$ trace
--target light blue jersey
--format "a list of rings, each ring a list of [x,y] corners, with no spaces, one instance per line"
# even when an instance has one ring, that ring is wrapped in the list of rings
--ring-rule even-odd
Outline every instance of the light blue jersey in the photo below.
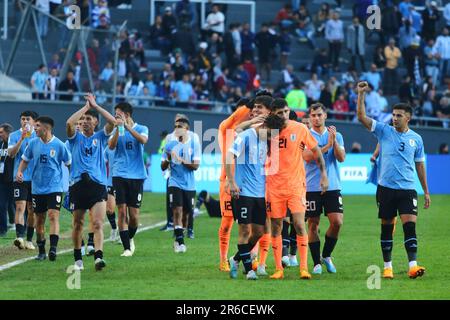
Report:
[[[32,186],[33,194],[38,195],[42,195],[60,192],[63,192],[63,175],[62,162],[67,166],[71,164],[71,155],[65,144],[59,139],[54,136],[48,143],[44,143],[40,138],[35,138],[30,141],[22,156],[22,159],[32,165]]]
[[[168,159],[168,153],[176,152],[177,156],[187,162],[193,163],[195,161],[200,161],[201,157],[201,145],[190,138],[185,144],[175,140],[170,141],[165,145],[163,154],[161,160],[164,161]],[[177,187],[183,190],[190,191],[195,191],[195,182],[194,171],[189,169],[178,161],[172,157],[170,164],[170,174],[168,182],[168,187]]]
[[[329,191],[341,190],[340,177],[336,158],[334,154],[334,146],[327,150],[327,152],[323,154],[329,182]],[[317,192],[322,191],[320,184],[320,170],[317,165],[317,164],[314,160],[305,163],[307,186],[306,188],[307,192]],[[312,129],[309,129],[312,135],[318,143],[318,147],[323,148],[328,142],[329,133],[327,129],[321,134],[316,132]],[[339,147],[344,148],[344,141],[342,136],[338,131],[336,134],[336,139],[339,145]]]
[[[268,150],[267,141],[260,140],[255,129],[251,128],[239,134],[234,141],[229,151],[236,156],[235,165],[235,180],[240,189],[240,195],[248,197],[263,198],[265,197],[265,185],[266,181],[265,176],[265,164]]]
[[[420,135],[410,129],[403,133],[399,132],[393,127],[383,123],[373,120],[371,130],[380,144],[378,184],[385,187],[400,190],[415,190],[414,178],[415,170],[415,162],[424,162],[425,160],[423,141]]]
[[[105,154],[109,137],[103,129],[93,134],[92,136],[88,137],[77,131],[74,136],[69,138],[69,142],[72,150],[72,164],[70,172],[71,180],[75,183],[80,182],[82,173],[88,173],[91,179],[97,183],[106,186],[107,182]]]
[[[144,151],[144,145],[134,138],[128,130],[126,130],[124,136],[119,136],[114,156],[112,170],[112,177],[119,177],[127,179],[147,179],[147,173],[143,157]],[[138,125],[136,122],[132,128],[141,135],[147,137],[148,137],[148,129],[146,126]]]
[[[114,159],[115,151],[110,149],[107,147],[105,152],[105,156],[107,163],[107,185],[108,187],[112,187],[113,186],[112,179],[112,172],[114,163]]]
[[[14,160],[14,174],[13,178],[16,182],[16,177],[19,166],[22,159],[23,154],[30,141],[36,137],[35,131],[33,130],[30,137],[24,139],[22,143],[20,148],[17,153]],[[15,131],[10,134],[8,144],[8,148],[15,146],[20,140],[22,133],[22,129],[20,129]],[[27,181],[27,182],[31,181],[33,162],[31,160],[27,168],[23,173],[23,181]]]

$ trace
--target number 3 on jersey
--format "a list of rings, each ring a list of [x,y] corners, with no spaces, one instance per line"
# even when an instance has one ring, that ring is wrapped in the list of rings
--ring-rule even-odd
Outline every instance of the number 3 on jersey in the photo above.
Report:
[[[402,142],[401,141],[399,151],[403,152],[405,149],[405,144],[406,143]]]

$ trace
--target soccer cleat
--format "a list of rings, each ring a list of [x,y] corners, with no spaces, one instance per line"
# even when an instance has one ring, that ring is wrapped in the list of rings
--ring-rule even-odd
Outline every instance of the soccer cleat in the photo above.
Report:
[[[188,229],[187,232],[187,236],[189,239],[193,239],[195,238],[194,233],[195,232],[191,229]]]
[[[393,279],[394,277],[393,273],[393,269],[391,268],[384,268],[383,274],[383,278],[388,279]]]
[[[40,261],[44,261],[47,257],[45,253],[41,254],[38,254],[38,256],[36,256],[35,260]]]
[[[187,250],[187,248],[185,244],[181,244],[179,247],[180,251],[180,253],[185,253]]]
[[[228,272],[230,271],[230,267],[229,266],[228,261],[224,260],[225,261],[221,261],[219,265],[219,270],[223,272]]]
[[[265,266],[261,265],[260,264],[257,268],[257,271],[256,272],[258,276],[268,276],[268,274],[265,268]]]
[[[323,274],[322,273],[322,268],[321,264],[316,264],[318,265],[315,265],[313,269],[312,274],[317,275]]]
[[[229,275],[230,273],[230,278],[235,279],[237,278],[238,273],[239,263],[238,262],[234,260],[234,257],[230,257],[229,260],[230,270]]]
[[[103,259],[99,258],[98,257],[95,261],[95,270],[97,271],[101,271],[106,265],[105,261]]]
[[[14,245],[19,249],[21,250],[25,248],[25,246],[23,238],[16,238],[14,241]]]
[[[170,224],[167,224],[158,230],[163,231],[173,231],[174,229],[173,224],[169,223]]]
[[[331,259],[331,257],[327,257],[329,258],[322,258],[322,263],[325,264],[327,271],[327,272],[332,273],[336,273],[336,269]]]
[[[174,245],[174,252],[177,253],[181,253],[183,252],[182,249],[181,245],[176,241],[175,240],[173,247]]]
[[[35,250],[35,248],[32,242],[30,241],[25,241],[24,245],[25,249],[30,250]]]
[[[133,254],[131,251],[127,249],[128,250],[126,250],[120,255],[123,257],[131,257]]]
[[[81,255],[84,256],[86,255],[86,251],[85,246],[82,246],[81,249]]]
[[[56,249],[52,250],[54,249],[50,249],[48,256],[49,260],[51,261],[55,261],[57,256]]]
[[[423,276],[425,272],[425,268],[423,267],[418,266],[414,266],[409,269],[408,274],[409,278],[414,279],[418,277],[419,277]]]
[[[76,262],[75,260],[74,267],[74,271],[80,271],[84,270],[84,268],[83,261],[81,260],[77,260]]]
[[[309,270],[303,269],[301,270],[300,271],[300,278],[303,279],[311,279],[311,274],[307,271]]]
[[[90,256],[95,254],[95,250],[94,246],[90,245],[88,245],[87,248],[87,254],[85,255]]]
[[[194,208],[193,217],[195,218],[200,215],[200,210],[198,208]]]
[[[118,229],[112,229],[111,231],[109,240],[112,241],[116,241],[118,237]]]
[[[290,267],[290,261],[288,256],[283,256],[281,260],[282,264],[283,267],[285,268]]]
[[[134,239],[130,239],[130,250],[133,255],[135,251],[135,248]]]
[[[259,262],[256,256],[252,259],[252,269],[253,271],[257,271],[258,266],[259,264]]]
[[[290,267],[295,267],[299,266],[299,263],[298,263],[296,255],[289,255],[289,259]]]
[[[276,270],[274,274],[270,276],[270,279],[282,279],[284,278],[284,274],[283,270]]]
[[[254,270],[252,270],[248,272],[246,276],[247,280],[257,280],[258,278]]]

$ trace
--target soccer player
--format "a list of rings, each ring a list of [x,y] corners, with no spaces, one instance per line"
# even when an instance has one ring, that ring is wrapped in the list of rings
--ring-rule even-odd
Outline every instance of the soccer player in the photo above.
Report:
[[[12,158],[14,158],[14,171],[13,175],[14,179],[13,187],[14,191],[14,196],[16,207],[15,219],[16,229],[16,238],[14,241],[14,245],[20,249],[27,249],[34,250],[35,248],[32,242],[35,222],[32,204],[32,200],[31,177],[33,164],[29,163],[29,168],[23,172],[23,181],[19,183],[16,179],[17,173],[23,153],[27,146],[30,140],[36,137],[34,130],[34,121],[38,116],[36,112],[32,111],[23,111],[20,116],[21,128],[10,134],[8,145],[8,155]],[[24,214],[26,209],[28,213],[27,220],[26,241],[23,240],[25,233],[25,225]]]
[[[247,130],[239,134],[227,154],[226,169],[228,188],[233,199],[233,211],[235,220],[239,223],[238,251],[235,256],[229,259],[230,265],[230,275],[232,279],[237,277],[239,261],[242,261],[247,275],[247,279],[252,280],[256,280],[257,276],[252,267],[251,251],[263,234],[266,221],[266,202],[265,197],[266,191],[265,170],[265,166],[268,149],[268,139],[270,139],[270,130],[280,130],[284,123],[282,119],[276,115],[272,114],[265,119],[262,125]]]
[[[189,134],[189,121],[181,117],[175,123],[175,130],[174,134],[179,140],[177,141],[173,140],[167,143],[164,149],[161,165],[163,171],[170,167],[170,175],[168,184],[168,188],[170,205],[173,211],[174,230],[175,236],[174,249],[175,253],[184,253],[187,249],[184,241],[183,220],[188,218],[192,213],[195,201],[195,186],[194,171],[198,169],[201,157],[201,146],[192,139]]]
[[[102,270],[106,265],[103,256],[103,223],[106,212],[107,189],[106,188],[107,183],[105,157],[105,151],[109,138],[115,125],[115,118],[109,113],[97,104],[93,95],[89,94],[85,106],[73,114],[66,122],[66,130],[72,152],[71,178],[74,183],[71,189],[71,194],[70,199],[73,212],[73,228],[72,237],[74,245],[75,270],[84,270],[81,252],[81,242],[85,211],[89,210],[90,218],[94,228],[94,236],[95,250],[94,257],[96,270]],[[102,130],[95,132],[99,122],[99,113],[106,119],[107,123]],[[77,123],[83,115],[84,117],[82,132],[78,132],[74,129]]]
[[[417,278],[424,274],[425,268],[417,265],[417,252],[418,244],[416,232],[416,226],[418,210],[417,201],[417,194],[414,183],[414,168],[415,168],[424,192],[424,209],[428,209],[431,202],[424,165],[425,155],[422,137],[408,127],[413,113],[412,107],[404,103],[398,103],[393,106],[392,116],[393,126],[376,121],[366,116],[365,105],[365,94],[368,90],[368,82],[360,82],[357,87],[358,93],[357,113],[358,119],[364,126],[374,134],[380,144],[378,184],[376,198],[378,209],[378,215],[381,220],[381,246],[384,262],[383,278],[393,279],[392,252],[394,223],[398,213],[402,222],[404,234],[404,245],[408,256],[409,264],[408,274],[410,278]]]
[[[36,123],[35,132],[38,137],[29,141],[29,143],[22,156],[22,161],[18,169],[16,179],[19,183],[23,182],[24,175],[23,173],[30,164],[34,167],[31,168],[32,176],[32,188],[33,192],[32,197],[33,208],[36,216],[36,226],[37,242],[39,253],[35,260],[42,261],[46,259],[45,241],[45,223],[47,212],[48,212],[50,223],[50,248],[48,257],[50,261],[55,261],[57,254],[57,246],[59,238],[59,215],[62,201],[63,181],[62,162],[68,167],[71,163],[71,156],[65,144],[59,139],[53,135],[54,122],[52,118],[43,116],[36,119]]]
[[[116,221],[115,209],[116,207],[116,194],[115,190],[113,186],[113,181],[112,176],[114,157],[114,151],[107,147],[105,155],[107,163],[107,175],[108,179],[107,186],[108,197],[107,201],[106,210],[107,218],[111,226],[110,241],[117,241],[119,238]]]
[[[340,192],[341,188],[340,179],[337,162],[343,162],[346,157],[343,138],[334,126],[326,127],[325,124],[327,117],[326,107],[320,103],[315,103],[309,107],[309,116],[311,123],[311,127],[310,131],[312,135],[318,143],[324,158],[329,182],[328,190],[322,195],[320,184],[320,173],[313,158],[313,153],[309,150],[304,150],[303,155],[306,165],[306,176],[307,180],[306,187],[306,216],[308,220],[308,232],[309,246],[314,264],[314,268],[311,274],[322,274],[322,267],[321,262],[325,264],[326,268],[329,273],[336,273],[336,269],[332,261],[331,256],[338,239],[339,232],[343,223],[343,204],[342,197]],[[320,254],[320,242],[319,231],[320,217],[323,212],[326,215],[330,224],[325,236],[325,242],[322,253],[322,260]]]
[[[219,128],[219,146],[222,157],[222,162],[219,191],[219,197],[222,217],[220,227],[218,232],[220,259],[219,270],[225,272],[229,272],[230,268],[228,262],[228,251],[231,232],[233,221],[233,214],[231,204],[231,195],[226,192],[226,174],[225,169],[226,157],[226,153],[232,144],[234,139],[234,130],[238,124],[249,118],[251,110],[250,100],[246,99],[242,99],[238,101],[236,111],[232,113],[229,117],[220,123]]]
[[[119,232],[124,250],[122,256],[127,257],[132,256],[135,250],[134,237],[138,229],[140,208],[142,202],[144,181],[147,177],[147,173],[143,157],[144,151],[144,145],[148,140],[148,127],[135,123],[132,117],[133,111],[133,107],[128,102],[121,102],[115,106],[117,126],[116,130],[109,143],[109,149],[114,150],[114,156],[112,168],[112,177],[118,211],[118,216]]]
[[[306,126],[291,120],[284,120],[284,125],[278,136],[272,138],[271,143],[272,147],[269,159],[268,174],[267,178],[268,214],[271,219],[272,246],[277,271],[270,278],[275,279],[282,279],[284,275],[282,264],[282,239],[281,235],[282,223],[288,209],[290,209],[294,226],[297,233],[297,242],[300,259],[300,279],[310,279],[307,263],[308,239],[305,225],[306,197],[306,181],[302,152],[304,146],[313,152],[314,158],[317,162],[321,173],[320,184],[322,192],[326,192],[328,185],[327,173],[321,151],[312,135]],[[284,99],[278,98],[272,102],[272,112],[285,119],[284,114],[289,114],[289,107]]]
[[[202,190],[198,195],[194,210],[195,213],[195,211],[199,213],[201,205],[204,204],[207,210],[208,215],[211,217],[215,217],[219,218],[221,217],[220,202],[219,200],[213,198],[206,190]]]

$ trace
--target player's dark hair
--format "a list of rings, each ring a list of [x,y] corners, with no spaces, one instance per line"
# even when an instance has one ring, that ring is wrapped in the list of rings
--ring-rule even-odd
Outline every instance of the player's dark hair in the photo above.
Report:
[[[260,104],[264,105],[267,109],[271,110],[271,107],[273,99],[271,96],[265,95],[260,95],[262,96],[257,96],[254,101],[254,104]]]
[[[175,123],[179,123],[188,124],[186,125],[190,126],[190,124],[189,120],[184,118],[179,118],[181,119],[177,119],[175,122]]]
[[[252,109],[253,105],[250,108],[250,99],[246,98],[241,98],[237,101],[236,105],[236,109],[242,106],[245,106],[251,109]]]
[[[133,110],[133,108],[131,104],[127,102],[119,102],[114,108],[114,110],[120,109],[122,112],[127,113],[131,116],[132,116]]]
[[[413,108],[407,103],[398,103],[393,106],[393,110],[403,110],[407,113],[409,113],[412,117],[413,113]]]
[[[36,112],[29,110],[25,110],[27,111],[23,111],[20,115],[20,119],[22,117],[30,117],[34,120],[36,120],[39,116]]]
[[[289,116],[289,120],[291,120],[298,121],[298,117],[295,111],[294,110],[290,110]]]
[[[282,118],[272,113],[265,118],[264,125],[269,129],[277,130],[281,130],[283,127],[285,123],[285,120]]]
[[[41,116],[36,119],[36,122],[41,122],[39,123],[50,125],[53,129],[54,127],[54,120],[51,118],[47,116]]]
[[[2,128],[5,132],[9,134],[10,133],[14,130],[13,129],[12,125],[11,125],[8,123],[2,123],[4,124],[0,124],[0,128]]]
[[[255,95],[255,97],[264,96],[268,96],[273,98],[273,94],[269,91],[265,89],[264,89],[257,91]]]
[[[98,112],[97,112],[94,110],[91,109],[89,110],[86,112],[85,111],[85,115],[91,116],[96,118],[99,122],[99,116]]]
[[[322,109],[325,113],[327,112],[327,108],[321,103],[317,102],[317,103],[312,104],[308,110],[307,114],[309,115],[312,111],[317,111],[315,110]]]
[[[285,99],[281,98],[277,98],[273,100],[271,106],[272,111],[275,111],[279,109],[283,109],[284,107],[288,106],[288,105]]]

